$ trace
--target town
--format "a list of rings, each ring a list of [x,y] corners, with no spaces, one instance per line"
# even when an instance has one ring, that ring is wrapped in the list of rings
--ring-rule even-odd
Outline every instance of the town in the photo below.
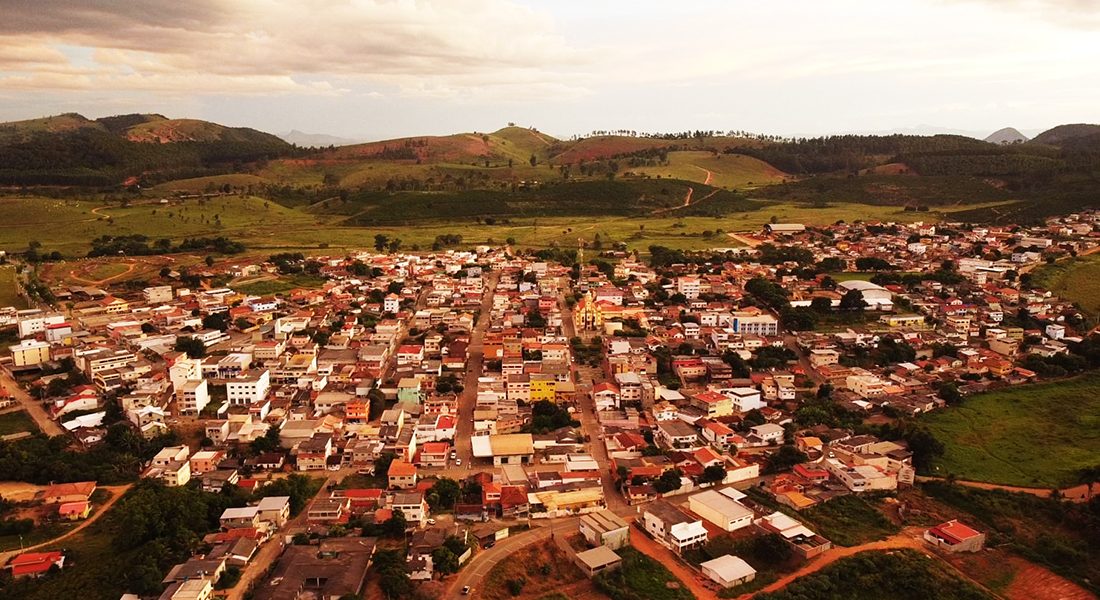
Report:
[[[14,332],[3,363],[4,413],[28,416],[35,427],[4,436],[0,472],[17,483],[4,486],[5,531],[20,538],[2,557],[20,586],[93,565],[69,543],[116,505],[134,520],[133,549],[173,534],[143,522],[138,502],[179,506],[184,488],[211,514],[187,525],[189,553],[166,572],[123,577],[125,597],[171,600],[413,597],[502,597],[536,589],[571,596],[636,584],[629,571],[663,572],[675,592],[713,599],[774,590],[852,547],[911,548],[939,557],[982,550],[988,525],[949,513],[935,523],[909,498],[919,484],[958,486],[955,473],[938,471],[946,444],[919,423],[924,414],[957,412],[970,396],[1071,375],[1100,365],[1100,338],[1079,308],[1032,283],[1035,268],[1100,249],[1100,215],[1083,212],[1030,227],[853,221],[818,227],[773,222],[756,234],[730,235],[729,246],[698,253],[653,246],[647,256],[592,244],[525,252],[507,245],[419,252],[366,251],[340,256],[290,254],[210,261],[193,286],[169,268],[149,287],[53,285],[53,305],[2,310],[0,325]],[[323,286],[270,295],[241,293],[233,282],[305,270],[324,279]],[[534,576],[493,575],[517,555],[545,564]],[[1070,502],[1091,497],[1091,481],[1065,495]],[[1037,495],[1063,494],[1039,485]]]

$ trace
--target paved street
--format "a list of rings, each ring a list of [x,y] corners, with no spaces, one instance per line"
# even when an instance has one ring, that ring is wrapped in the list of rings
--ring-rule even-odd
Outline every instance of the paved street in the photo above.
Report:
[[[0,369],[0,382],[7,391],[9,395],[21,405],[43,433],[51,437],[63,434],[63,429],[54,421],[50,417],[39,401],[31,398],[23,388],[13,380],[7,369]]]

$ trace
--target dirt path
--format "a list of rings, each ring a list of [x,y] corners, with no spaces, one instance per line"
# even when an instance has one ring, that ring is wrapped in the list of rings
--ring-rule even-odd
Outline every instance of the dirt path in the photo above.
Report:
[[[1042,567],[1013,556],[1009,561],[1015,568],[1015,575],[1012,581],[1004,592],[1005,597],[1011,600],[1095,600],[1096,596],[1072,582]]]
[[[12,398],[18,401],[35,422],[39,429],[45,434],[51,437],[65,433],[62,429],[46,412],[41,403],[29,396],[20,384],[15,382],[6,369],[0,369],[0,382]]]
[[[55,546],[61,542],[75,535],[101,518],[130,488],[132,484],[118,486],[104,486],[100,489],[111,491],[111,497],[93,514],[78,526],[62,535],[47,541],[19,550],[8,551],[0,554],[0,564],[6,563],[11,558],[19,554],[47,547]]]
[[[1041,497],[1049,497],[1053,488],[1039,488],[1015,486],[983,482],[962,480],[956,479],[955,483],[963,486],[989,490],[1002,490],[1012,492],[1023,493]],[[1083,484],[1061,489],[1060,491],[1064,499],[1072,502],[1083,503],[1091,499],[1087,485]],[[919,482],[943,480],[943,478],[935,477],[919,476],[915,479]]]
[[[710,185],[712,180],[713,173],[709,170],[702,167],[696,165],[692,165],[696,168],[701,170],[706,173],[706,177],[703,183],[705,185]]]
[[[717,600],[718,596],[715,591],[699,580],[701,574],[690,569],[668,549],[657,543],[640,530],[632,529],[630,533],[630,542],[634,548],[665,566],[672,574],[678,578],[697,600]]]
[[[788,573],[774,582],[750,594],[742,594],[737,600],[746,600],[757,594],[765,592],[773,592],[784,588],[796,579],[815,573],[841,559],[869,550],[894,550],[900,548],[911,548],[927,554],[927,550],[921,537],[924,530],[917,527],[909,527],[894,535],[882,540],[845,548],[834,547],[819,556],[794,573]]]
[[[695,188],[689,187],[687,192],[681,205],[653,210],[650,214],[655,215],[662,214],[690,206],[691,205],[694,189]]]
[[[762,241],[754,238],[748,237],[738,233],[728,232],[727,235],[731,238],[741,243],[750,247],[754,248],[762,244]]]
[[[86,283],[92,285],[101,285],[126,276],[132,273],[137,266],[137,261],[132,260],[127,262],[127,267],[126,271],[98,280],[87,279],[77,274],[78,270],[71,270],[69,273],[70,278],[80,282]]]

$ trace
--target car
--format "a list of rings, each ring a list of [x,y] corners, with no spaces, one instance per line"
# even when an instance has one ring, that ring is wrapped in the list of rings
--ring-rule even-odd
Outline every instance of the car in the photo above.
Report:
[[[430,518],[426,521],[428,525],[434,525],[436,524],[436,520],[434,518]]]
[[[462,462],[463,461],[459,458],[456,458],[455,461],[455,465],[457,466],[461,466]]]
[[[473,589],[469,586],[464,586],[461,591],[462,596],[463,595],[469,595],[472,590]]]
[[[457,452],[455,451],[451,451],[450,454],[450,458],[452,459],[456,459],[457,457]]]

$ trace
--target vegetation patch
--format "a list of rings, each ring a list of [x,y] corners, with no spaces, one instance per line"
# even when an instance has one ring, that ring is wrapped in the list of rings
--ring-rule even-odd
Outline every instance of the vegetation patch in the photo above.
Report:
[[[10,266],[0,267],[0,307],[13,306],[20,309],[27,307],[26,299],[18,293],[18,276],[14,267]]]
[[[921,489],[934,500],[968,514],[963,520],[987,533],[987,546],[1002,546],[1073,581],[1095,593],[1100,593],[1100,555],[1097,551],[1097,543],[1100,538],[1100,495],[1087,503],[1073,503],[1021,493],[973,488],[944,482],[929,482],[921,485]]]
[[[848,495],[839,497],[801,512],[800,516],[806,519],[817,532],[838,546],[854,546],[886,538],[900,530],[876,508],[865,500],[855,495]]]
[[[595,579],[596,587],[613,600],[633,600],[643,598],[647,600],[693,600],[693,595],[667,568],[657,561],[633,548],[623,548],[616,552],[622,557],[621,568],[600,573]]]
[[[481,597],[490,600],[504,600],[519,596],[536,598],[543,594],[552,596],[555,590],[586,580],[584,575],[555,543],[548,542],[541,544],[532,544],[517,551],[504,560],[496,564],[483,580],[483,588],[480,592]]]
[[[1093,372],[1076,378],[1048,383],[1013,387],[970,396],[960,405],[926,415],[920,420],[945,447],[944,454],[933,463],[933,474],[944,476],[951,474],[969,480],[1032,487],[1060,487],[1075,484],[1081,469],[1094,466],[1100,453],[1100,373]]]
[[[878,600],[886,597],[895,600],[925,600],[929,598],[940,600],[988,600],[992,597],[979,588],[957,576],[936,560],[913,550],[904,549],[890,552],[864,552],[840,560],[815,573],[800,578],[781,590],[756,596],[762,600]]]
[[[24,432],[37,432],[38,429],[33,419],[23,410],[16,411],[0,414],[0,436]]]
[[[1075,303],[1088,315],[1094,317],[1100,316],[1100,255],[1088,255],[1041,266],[1032,273],[1032,282],[1039,287],[1049,290],[1062,297]]]

